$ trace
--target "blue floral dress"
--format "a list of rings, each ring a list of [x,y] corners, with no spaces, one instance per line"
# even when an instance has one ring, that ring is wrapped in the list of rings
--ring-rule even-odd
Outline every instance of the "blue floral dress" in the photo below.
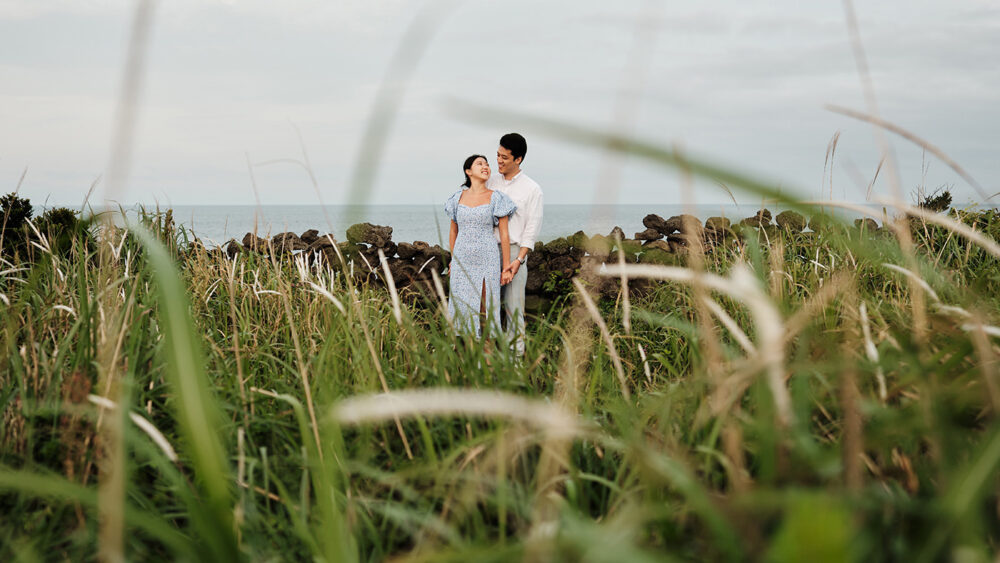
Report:
[[[494,189],[489,203],[473,207],[459,203],[464,187],[451,196],[445,204],[445,212],[458,226],[458,234],[455,242],[450,269],[450,296],[448,310],[457,332],[481,335],[500,330],[500,301],[501,253],[493,231],[500,218],[511,215],[516,209],[516,204],[506,195]],[[480,326],[480,308],[484,283],[486,295],[486,316],[488,325],[483,332]]]

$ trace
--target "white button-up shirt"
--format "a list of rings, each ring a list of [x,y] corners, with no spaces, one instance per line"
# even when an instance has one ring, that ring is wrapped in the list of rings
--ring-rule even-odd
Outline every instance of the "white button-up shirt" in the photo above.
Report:
[[[512,199],[518,208],[509,218],[508,227],[510,242],[532,250],[539,235],[543,214],[543,196],[540,186],[522,171],[509,181],[499,172],[491,176],[487,184],[488,189],[500,191]],[[499,230],[495,228],[495,234],[499,242]]]

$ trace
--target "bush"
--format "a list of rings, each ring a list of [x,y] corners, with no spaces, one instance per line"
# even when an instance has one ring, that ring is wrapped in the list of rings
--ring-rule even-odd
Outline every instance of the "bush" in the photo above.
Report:
[[[62,255],[66,255],[72,247],[72,240],[80,234],[86,234],[86,227],[89,223],[79,220],[77,212],[64,207],[47,209],[35,224],[40,233],[46,236],[53,252]]]
[[[0,239],[2,239],[2,250],[5,256],[21,252],[26,248],[27,238],[26,234],[27,222],[32,217],[32,205],[28,199],[18,197],[15,191],[0,197]]]

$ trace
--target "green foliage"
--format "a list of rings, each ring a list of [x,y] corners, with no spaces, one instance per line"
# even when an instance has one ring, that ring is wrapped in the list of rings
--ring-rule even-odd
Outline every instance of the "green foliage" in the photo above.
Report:
[[[575,325],[590,315],[565,298],[546,317],[531,319],[525,360],[510,358],[500,343],[456,340],[434,294],[410,296],[398,322],[384,291],[318,266],[242,252],[235,261],[193,245],[186,248],[168,213],[147,213],[131,234],[113,227],[100,231],[101,244],[71,246],[65,257],[16,264],[22,270],[0,277],[0,308],[0,512],[0,560],[35,553],[72,560],[92,558],[100,543],[99,416],[86,395],[106,395],[102,374],[109,349],[119,370],[126,420],[125,556],[134,559],[455,560],[931,560],[990,555],[1000,540],[997,513],[1000,436],[986,358],[998,352],[994,337],[968,329],[971,319],[936,304],[925,290],[926,332],[916,334],[909,278],[885,265],[907,264],[895,240],[842,227],[822,233],[745,234],[712,248],[704,258],[704,271],[724,277],[745,262],[790,332],[783,351],[782,371],[795,417],[778,425],[771,387],[740,339],[712,313],[703,318],[703,298],[690,285],[634,279],[629,331],[621,299],[598,303],[633,397],[624,400],[607,344],[596,327]],[[389,390],[448,388],[495,390],[572,408],[586,432],[569,440],[548,479],[541,468],[552,441],[528,425],[493,416],[429,415],[342,426],[332,413],[346,398],[380,393]],[[1000,323],[1000,260],[944,228],[925,226],[915,236],[917,271],[945,307],[960,308],[991,327]],[[743,302],[710,290],[707,294],[756,347],[761,346],[759,320]],[[992,210],[953,211],[952,216],[995,238],[1000,217]],[[178,454],[174,463],[133,416],[149,421]],[[569,280],[552,276],[547,291],[568,291]],[[845,400],[853,380],[858,401]],[[858,308],[866,305],[867,338]],[[539,516],[552,501],[551,519]]]
[[[19,198],[15,191],[0,197],[0,238],[2,238],[2,250],[5,255],[19,252],[23,253],[26,247],[28,232],[28,222],[32,216],[32,206],[28,198]]]

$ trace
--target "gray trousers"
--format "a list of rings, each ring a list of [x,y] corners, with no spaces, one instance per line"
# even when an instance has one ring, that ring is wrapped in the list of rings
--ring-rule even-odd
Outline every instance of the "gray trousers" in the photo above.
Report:
[[[528,270],[527,261],[519,267],[517,274],[509,284],[501,287],[501,299],[506,312],[506,334],[518,356],[523,356],[525,352],[525,322],[524,318],[525,298],[525,290]],[[520,249],[518,244],[512,242],[510,254],[512,260],[516,259]]]

